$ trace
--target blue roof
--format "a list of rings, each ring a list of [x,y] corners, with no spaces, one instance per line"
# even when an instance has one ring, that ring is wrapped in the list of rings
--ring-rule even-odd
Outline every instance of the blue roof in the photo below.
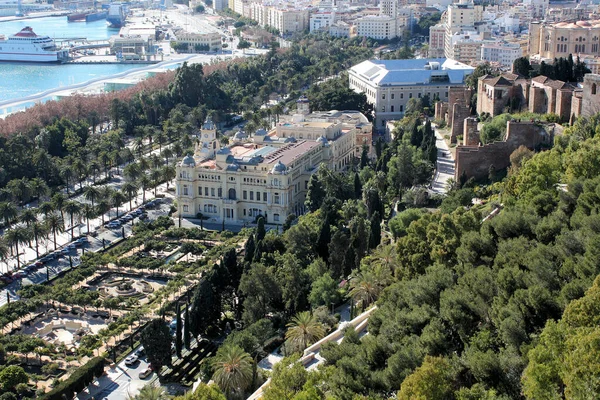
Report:
[[[460,84],[464,83],[465,77],[473,72],[474,68],[470,66],[451,59],[441,58],[434,58],[430,59],[388,60],[368,60],[356,65],[351,68],[352,72],[360,77],[380,86],[405,85],[423,85]]]

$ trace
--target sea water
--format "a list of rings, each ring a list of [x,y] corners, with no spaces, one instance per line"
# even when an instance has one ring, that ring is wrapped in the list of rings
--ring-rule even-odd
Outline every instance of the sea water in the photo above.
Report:
[[[4,63],[0,62],[0,101],[13,100],[49,90],[83,82],[100,77],[107,77],[141,66],[133,64],[66,64]],[[49,17],[0,22],[0,33],[8,37],[18,32],[26,26],[32,27],[34,32],[39,35],[47,35],[55,39],[76,38],[86,38],[90,40],[105,40],[118,33],[118,29],[112,29],[108,28],[105,20],[90,22],[68,22],[66,16]]]

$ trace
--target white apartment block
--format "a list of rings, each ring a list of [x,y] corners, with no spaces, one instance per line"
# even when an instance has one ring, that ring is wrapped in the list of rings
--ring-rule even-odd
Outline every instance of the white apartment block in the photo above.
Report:
[[[392,17],[396,17],[398,14],[398,0],[380,0],[380,15],[386,15]]]
[[[481,47],[481,60],[487,62],[500,64],[501,66],[508,67],[512,67],[514,60],[523,56],[523,52],[520,45],[517,43],[495,42],[484,42]]]
[[[265,7],[264,13],[265,17],[264,26],[269,26],[275,28],[282,34],[300,32],[309,28],[309,9],[287,9],[272,7]]]
[[[251,139],[241,132],[236,133],[227,147],[221,148],[213,124],[208,120],[201,131],[194,155],[188,155],[177,166],[176,190],[179,215],[195,218],[199,212],[211,222],[240,223],[254,222],[258,216],[263,216],[269,223],[282,224],[289,214],[301,215],[304,211],[304,203],[310,177],[322,162],[334,170],[342,170],[351,165],[357,151],[357,138],[369,138],[366,144],[371,145],[371,124],[364,115],[356,111],[331,111],[296,115],[281,122],[270,133],[259,129]],[[299,104],[307,108],[308,104],[301,99]]]
[[[337,21],[329,27],[329,34],[334,37],[343,37],[348,38],[353,36],[354,31],[352,26],[345,22],[340,20],[341,21]]]
[[[399,119],[403,117],[408,103],[413,98],[421,98],[426,95],[432,100],[436,96],[442,101],[448,101],[449,87],[460,87],[465,85],[465,78],[473,72],[474,68],[470,66],[451,59],[437,58],[435,59],[386,60],[368,60],[349,68],[349,88],[359,93],[365,93],[368,102],[374,105],[375,126],[378,131],[385,131],[386,121]]]
[[[445,52],[447,57],[463,63],[471,63],[480,60],[481,56],[481,46],[484,38],[476,32],[472,31],[473,32],[456,33],[449,38],[449,46]],[[447,44],[448,40],[446,40]]]
[[[335,20],[335,12],[331,11],[323,11],[310,14],[310,32],[313,32],[321,30],[329,30],[328,28],[334,24]]]
[[[375,16],[367,16],[357,19],[355,22],[357,29],[357,35],[360,36],[369,37],[375,39],[391,39],[398,36],[397,18],[384,15],[377,15]]]

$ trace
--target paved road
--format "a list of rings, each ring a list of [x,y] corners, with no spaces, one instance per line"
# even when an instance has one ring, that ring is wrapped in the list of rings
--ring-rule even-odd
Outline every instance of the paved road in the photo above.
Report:
[[[21,288],[21,285],[38,284],[46,282],[47,276],[47,271],[51,279],[61,272],[65,271],[70,269],[69,255],[71,255],[71,260],[74,268],[80,264],[80,258],[84,251],[98,251],[103,245],[107,246],[114,241],[122,237],[124,228],[126,238],[132,234],[132,223],[125,223],[122,228],[114,229],[110,229],[103,227],[99,227],[97,237],[88,236],[89,243],[83,247],[72,251],[67,255],[46,263],[45,266],[24,278],[20,281],[16,281],[8,285],[0,291],[0,306],[6,304],[8,296],[10,296],[11,301],[20,299],[16,292]],[[154,220],[160,216],[167,215],[173,201],[171,197],[165,197],[157,209],[147,210],[149,220]],[[82,233],[85,234],[87,229],[84,223],[78,227],[82,229]],[[94,230],[93,225],[90,225],[91,230]],[[138,222],[137,218],[132,222]]]
[[[437,129],[434,126],[436,138],[436,146],[438,150],[437,163],[437,171],[431,186],[430,192],[437,194],[445,194],[447,191],[447,183],[449,179],[454,178],[455,172],[455,160],[444,139]]]
[[[99,400],[123,400],[135,395],[155,376],[154,372],[145,379],[139,379],[139,373],[145,370],[149,365],[145,357],[142,357],[136,364],[130,367],[126,366],[124,360],[115,367],[117,368],[109,369],[106,373],[91,384],[84,390],[77,395],[77,400],[88,400],[92,398]],[[134,351],[139,350],[138,346]]]

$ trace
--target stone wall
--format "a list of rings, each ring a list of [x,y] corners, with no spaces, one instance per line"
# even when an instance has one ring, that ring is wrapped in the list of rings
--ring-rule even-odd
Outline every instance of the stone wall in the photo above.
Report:
[[[490,166],[493,165],[497,171],[506,168],[510,165],[510,156],[514,150],[523,145],[532,150],[536,149],[543,145],[551,145],[555,132],[558,134],[555,124],[548,124],[544,125],[534,122],[527,122],[507,121],[507,129],[506,140],[481,146],[475,145],[458,146],[456,149],[456,163],[455,178],[457,182],[464,173],[467,178],[483,179],[487,178]]]
[[[584,78],[583,89],[583,98],[581,108],[581,115],[585,117],[589,117],[600,112],[600,75],[596,74],[586,74]]]
[[[463,144],[466,146],[478,146],[480,142],[480,134],[478,130],[478,121],[476,117],[472,117],[464,119],[463,139]]]

